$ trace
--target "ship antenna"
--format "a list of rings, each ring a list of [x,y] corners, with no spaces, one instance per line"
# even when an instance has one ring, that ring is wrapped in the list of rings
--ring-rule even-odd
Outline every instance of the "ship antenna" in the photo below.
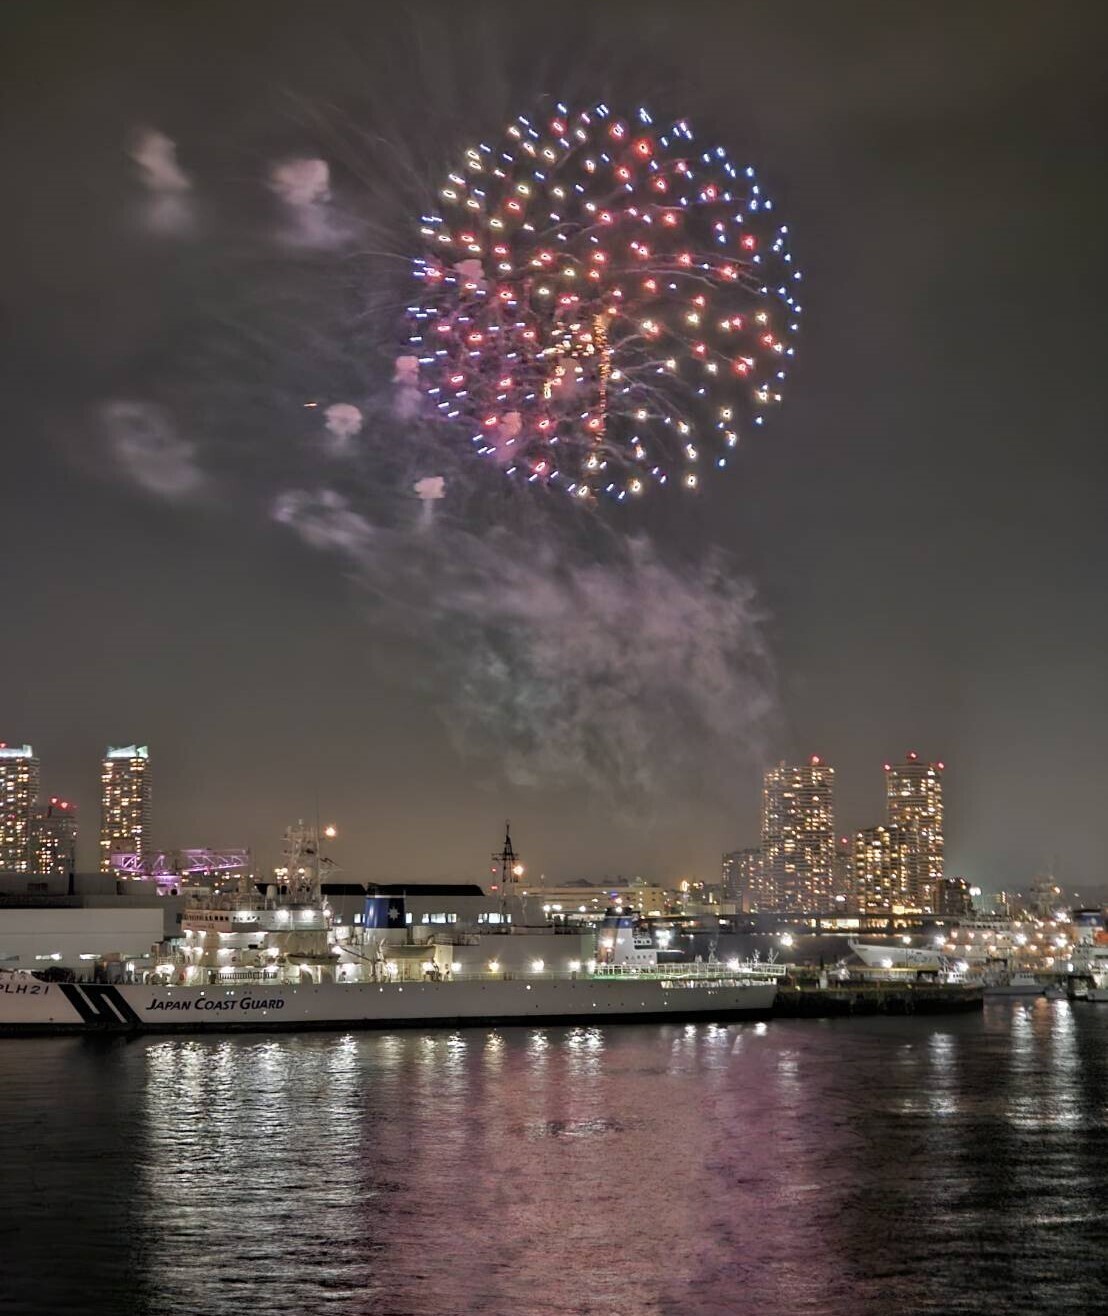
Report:
[[[502,850],[492,855],[492,860],[500,863],[501,918],[500,922],[501,930],[505,930],[509,884],[514,884],[522,869],[512,843],[510,832],[510,820],[505,821],[505,837]]]

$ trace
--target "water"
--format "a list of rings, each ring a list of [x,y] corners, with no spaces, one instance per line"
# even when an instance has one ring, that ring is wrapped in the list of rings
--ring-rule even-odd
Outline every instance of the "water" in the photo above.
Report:
[[[1108,1200],[1108,1008],[1046,1001],[989,1004],[983,1016],[700,1026],[669,1025],[103,1041],[51,1039],[0,1042],[3,1209],[0,1215],[0,1313],[302,1313],[689,1316],[723,1313],[1036,1313],[1108,1311],[1104,1208]]]

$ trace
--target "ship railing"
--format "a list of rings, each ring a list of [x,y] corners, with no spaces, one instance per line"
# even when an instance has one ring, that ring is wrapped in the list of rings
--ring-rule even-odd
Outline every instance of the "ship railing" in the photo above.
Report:
[[[776,980],[786,975],[788,969],[783,965],[770,965],[763,962],[741,962],[733,963],[716,961],[702,962],[670,961],[648,966],[597,964],[594,976],[611,977],[640,977],[646,975],[653,977],[710,978]]]

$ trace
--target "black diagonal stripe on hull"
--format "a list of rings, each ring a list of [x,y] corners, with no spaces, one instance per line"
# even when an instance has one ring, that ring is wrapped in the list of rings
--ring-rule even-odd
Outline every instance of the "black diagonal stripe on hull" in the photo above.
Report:
[[[87,990],[96,992],[105,1014],[110,1017],[109,1007],[117,1013],[121,1022],[133,1026],[139,1024],[140,1020],[137,1014],[123,997],[117,987],[109,985],[103,985]]]
[[[58,984],[75,1009],[79,1012],[84,1023],[91,1026],[117,1030],[135,1028],[140,1022],[138,1016],[121,995],[116,987],[108,985],[94,985]]]
[[[98,1024],[102,1022],[100,1013],[86,998],[80,987],[73,984],[64,984],[59,984],[60,989],[80,1015],[83,1021],[88,1024]]]

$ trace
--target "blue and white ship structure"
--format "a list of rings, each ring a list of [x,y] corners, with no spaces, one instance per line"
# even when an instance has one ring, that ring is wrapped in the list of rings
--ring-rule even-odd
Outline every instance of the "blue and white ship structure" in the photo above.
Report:
[[[512,873],[518,865],[508,836],[502,853],[501,918],[494,931],[480,934],[411,926],[401,896],[366,895],[360,916],[347,922],[321,892],[318,840],[313,829],[300,826],[287,832],[284,880],[260,890],[243,879],[233,894],[204,893],[182,910],[181,936],[158,946],[152,970],[93,981],[48,981],[49,974],[0,970],[0,1035],[69,1033],[211,1032],[491,1025],[577,1024],[617,1020],[720,1020],[769,1017],[784,966],[754,962],[659,964],[655,948],[637,929],[638,915],[613,909],[596,931],[563,932],[551,927],[525,928],[509,921]]]

